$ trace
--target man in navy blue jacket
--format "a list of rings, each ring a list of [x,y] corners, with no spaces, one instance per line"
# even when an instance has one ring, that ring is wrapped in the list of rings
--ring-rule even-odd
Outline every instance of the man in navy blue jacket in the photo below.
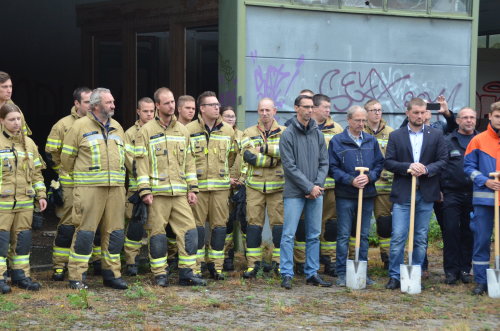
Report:
[[[419,98],[413,98],[408,104],[406,113],[408,117],[408,125],[395,131],[390,134],[386,153],[385,168],[395,174],[391,192],[391,199],[393,203],[393,219],[390,252],[389,281],[385,288],[390,289],[400,288],[400,265],[404,260],[405,243],[408,237],[410,212],[410,204],[412,175],[417,177],[413,258],[413,265],[422,265],[426,253],[429,224],[434,202],[440,200],[440,194],[439,175],[447,161],[448,155],[442,131],[423,124],[426,113],[426,102]],[[409,168],[412,174],[407,173]]]
[[[359,260],[367,262],[368,248],[368,238],[375,197],[377,194],[374,183],[379,179],[383,166],[384,159],[375,137],[363,131],[367,118],[367,113],[365,109],[359,106],[351,106],[347,112],[348,127],[340,134],[333,136],[328,149],[329,157],[329,175],[335,179],[335,190],[338,228],[337,229],[336,271],[338,276],[337,286],[345,286],[346,264],[351,229],[356,223],[356,218],[359,189],[363,188],[363,197],[361,231],[361,239],[359,255]],[[361,174],[355,170],[356,166],[369,168],[369,173]],[[368,286],[373,283],[368,277],[367,279]]]

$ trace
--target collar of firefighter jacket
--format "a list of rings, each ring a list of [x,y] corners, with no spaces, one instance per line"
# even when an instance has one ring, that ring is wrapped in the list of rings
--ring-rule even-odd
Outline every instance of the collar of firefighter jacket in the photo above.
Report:
[[[224,124],[221,116],[219,114],[219,116],[216,121],[213,128],[212,128],[211,132],[218,131]],[[206,125],[200,113],[198,116],[198,122],[205,132],[206,130]]]
[[[112,120],[113,119],[109,118],[107,123],[105,124],[101,123],[92,111],[89,110],[87,113],[87,117],[88,117],[102,128],[106,130],[107,133],[113,129],[114,129],[111,125]]]
[[[14,142],[21,142],[21,134],[13,135],[6,130],[4,128],[3,133],[3,135],[8,139]]]
[[[276,120],[277,119],[273,119],[273,122],[269,131],[269,136],[273,135],[281,131],[281,127],[280,129],[279,124]],[[266,131],[263,123],[262,123],[260,119],[258,120],[258,124],[257,126],[260,132],[261,131],[264,135]]]
[[[165,126],[162,121],[160,117],[158,115],[155,119],[160,126],[165,129],[171,127],[172,127],[176,124],[177,120],[177,117],[174,115],[172,115],[172,118],[168,126]]]
[[[369,126],[367,122],[365,125],[365,129],[363,130],[371,135],[375,136],[379,133],[382,132],[387,124],[385,120],[382,117],[380,124],[379,123],[379,128],[377,132],[374,132],[370,126]]]
[[[70,112],[72,116],[76,119],[78,119],[82,117],[83,116],[79,116],[79,114],[78,114],[75,106],[72,107]]]
[[[323,127],[323,130],[334,128],[336,125],[339,126],[341,126],[338,123],[334,122],[334,121],[331,117],[331,116],[327,118]]]

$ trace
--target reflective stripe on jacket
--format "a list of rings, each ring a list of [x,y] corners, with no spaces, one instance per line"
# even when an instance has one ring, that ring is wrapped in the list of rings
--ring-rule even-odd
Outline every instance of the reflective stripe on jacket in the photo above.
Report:
[[[330,140],[337,134],[342,133],[343,131],[342,127],[337,123],[330,117],[329,117],[320,131],[324,134],[326,146],[328,150]],[[327,175],[325,183],[325,189],[333,189],[335,186],[335,181],[331,176]]]
[[[126,164],[131,166],[131,168],[127,168],[127,172],[129,181],[128,191],[133,192],[137,190],[137,185],[136,170],[134,160],[136,154],[136,150],[135,143],[136,136],[141,128],[139,119],[134,124],[134,125],[125,131],[125,149],[126,153],[125,156],[127,161]]]

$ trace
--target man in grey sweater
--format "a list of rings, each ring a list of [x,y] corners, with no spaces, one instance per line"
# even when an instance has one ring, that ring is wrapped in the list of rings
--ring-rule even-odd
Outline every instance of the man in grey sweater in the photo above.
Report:
[[[318,129],[315,121],[311,119],[313,104],[312,97],[301,95],[295,99],[294,106],[297,116],[292,119],[291,123],[282,135],[279,145],[285,180],[283,195],[284,199],[284,223],[281,241],[281,250],[280,263],[282,279],[281,286],[287,289],[291,289],[293,276],[293,252],[294,238],[301,215],[304,211],[306,235],[306,261],[304,270],[308,284],[317,286],[330,287],[332,283],[324,281],[317,274],[319,267],[319,238],[321,231],[321,221],[324,185],[328,170],[328,156],[323,135]]]

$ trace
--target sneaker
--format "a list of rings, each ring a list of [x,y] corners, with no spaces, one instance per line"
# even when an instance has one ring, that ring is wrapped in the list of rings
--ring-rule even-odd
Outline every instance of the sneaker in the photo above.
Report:
[[[332,283],[327,281],[322,280],[317,274],[308,278],[307,277],[306,284],[309,285],[310,285],[322,287],[331,287],[332,285]]]
[[[371,278],[372,277],[367,276],[366,279],[366,284],[367,286],[372,285],[377,283]]]

